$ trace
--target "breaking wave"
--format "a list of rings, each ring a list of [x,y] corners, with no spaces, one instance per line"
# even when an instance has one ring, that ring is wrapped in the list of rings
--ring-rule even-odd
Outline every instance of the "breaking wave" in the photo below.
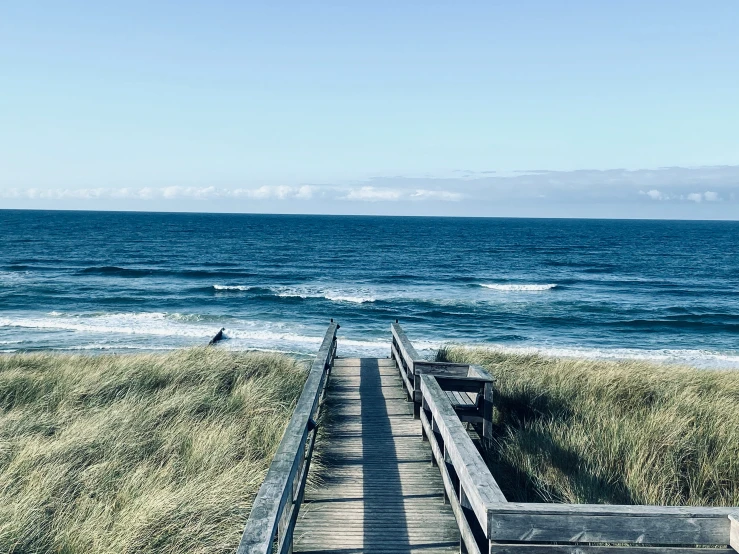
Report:
[[[481,283],[480,286],[486,288],[498,291],[509,292],[534,292],[550,290],[556,288],[558,284],[491,284]]]

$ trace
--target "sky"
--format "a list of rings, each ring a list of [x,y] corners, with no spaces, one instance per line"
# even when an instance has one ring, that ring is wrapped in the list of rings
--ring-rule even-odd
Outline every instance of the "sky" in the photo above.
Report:
[[[459,1],[286,2],[188,1],[66,2],[9,0],[0,4],[0,208],[416,215],[739,219],[739,4],[735,1]]]

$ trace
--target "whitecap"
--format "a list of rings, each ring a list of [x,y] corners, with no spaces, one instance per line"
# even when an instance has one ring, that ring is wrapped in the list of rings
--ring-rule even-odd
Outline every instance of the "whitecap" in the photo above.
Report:
[[[534,292],[550,290],[556,288],[558,284],[491,284],[481,283],[480,286],[486,288],[503,292]]]
[[[213,285],[213,289],[217,291],[247,291],[251,289],[251,286],[239,285],[219,285],[215,284],[217,285]]]

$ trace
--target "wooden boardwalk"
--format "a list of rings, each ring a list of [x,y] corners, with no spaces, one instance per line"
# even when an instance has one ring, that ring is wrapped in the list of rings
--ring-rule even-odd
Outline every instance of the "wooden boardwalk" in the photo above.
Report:
[[[403,553],[532,554],[730,554],[739,553],[739,507],[645,506],[508,502],[479,450],[493,447],[493,377],[481,366],[421,359],[397,321],[391,325],[391,359],[336,358],[338,323],[331,320],[280,444],[257,495],[236,554],[291,554],[296,551],[316,554]],[[322,485],[306,491],[307,475],[321,478]],[[315,445],[322,464],[310,466]]]
[[[444,486],[438,468],[431,465],[432,453],[428,442],[421,441],[421,423],[413,418],[413,405],[407,401],[395,361],[390,359],[358,359],[336,358],[327,388],[325,433],[316,445],[323,464],[323,487],[308,492],[299,514],[294,536],[294,552],[346,553],[375,552],[381,553],[448,552],[459,551],[459,531],[451,507],[443,501]]]

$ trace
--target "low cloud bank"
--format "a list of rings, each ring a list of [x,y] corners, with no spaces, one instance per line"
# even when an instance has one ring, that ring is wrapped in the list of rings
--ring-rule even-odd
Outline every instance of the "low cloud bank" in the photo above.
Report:
[[[350,183],[313,183],[286,185],[263,185],[226,187],[208,186],[37,188],[0,187],[0,207],[67,207],[87,209],[119,209],[122,205],[129,209],[222,210],[279,212],[283,209],[295,213],[356,213],[406,215],[503,215],[550,217],[620,217],[737,218],[739,214],[739,166],[712,166],[689,168],[674,167],[646,170],[632,170],[524,171],[505,174],[488,171],[453,170],[444,176],[381,176]]]

